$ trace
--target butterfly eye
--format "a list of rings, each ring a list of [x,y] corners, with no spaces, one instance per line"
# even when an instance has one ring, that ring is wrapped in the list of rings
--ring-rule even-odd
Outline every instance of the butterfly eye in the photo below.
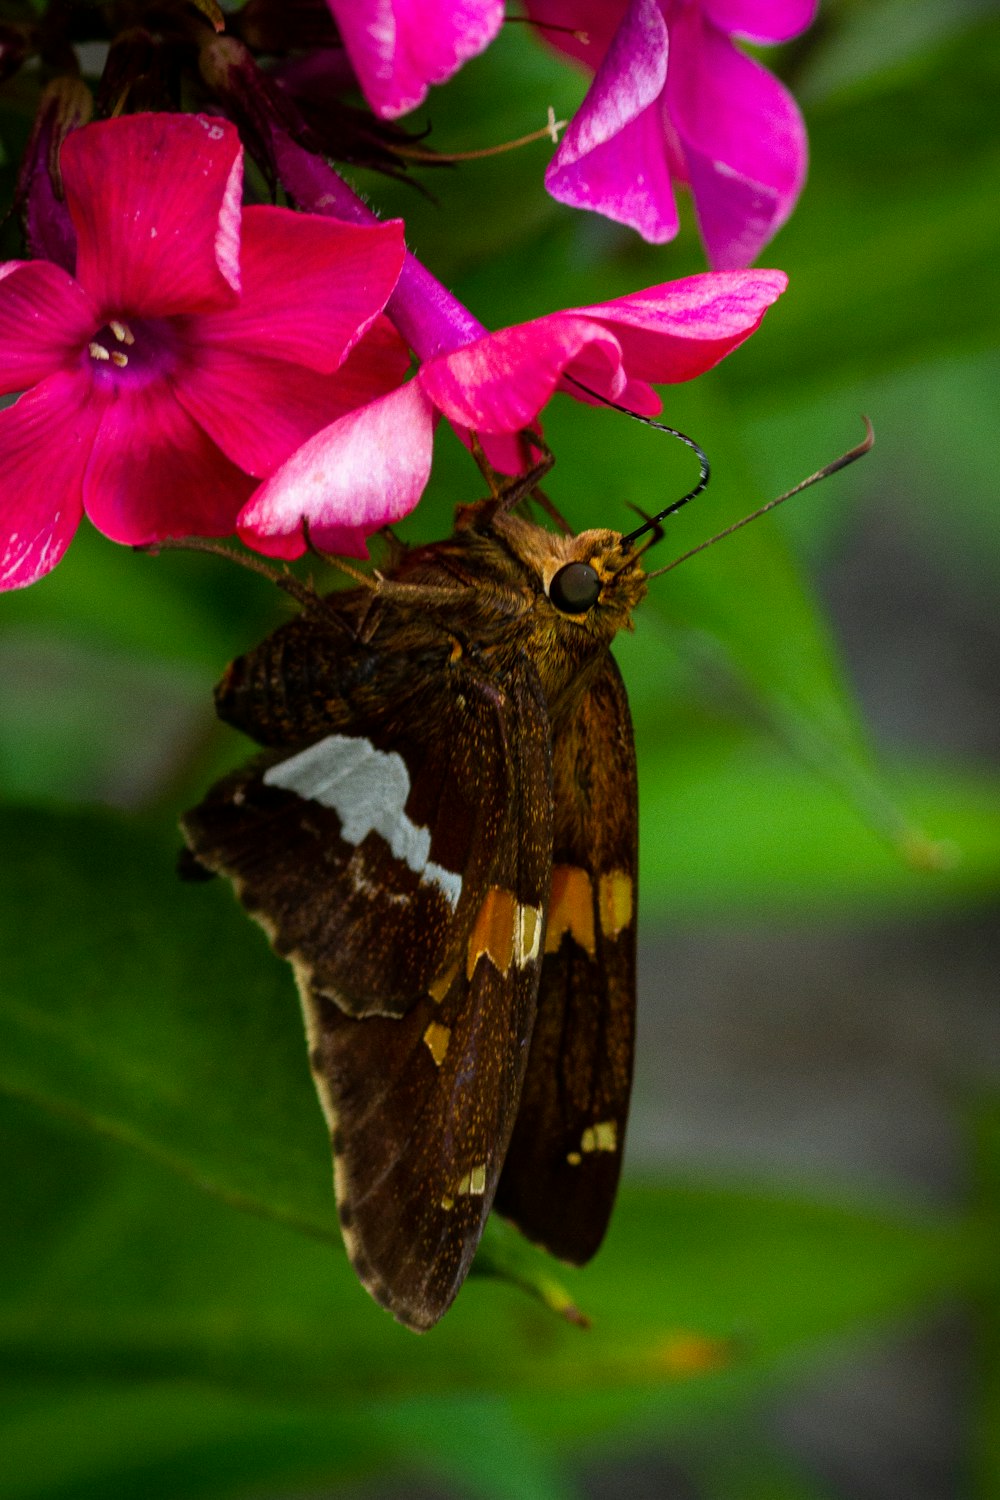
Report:
[[[566,565],[557,571],[549,585],[549,599],[556,608],[567,614],[583,614],[590,610],[598,600],[602,585],[597,573],[593,567],[585,563],[575,562]]]

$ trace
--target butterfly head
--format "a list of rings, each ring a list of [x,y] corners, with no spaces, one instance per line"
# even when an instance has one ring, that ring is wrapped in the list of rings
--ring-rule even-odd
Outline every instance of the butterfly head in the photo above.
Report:
[[[504,517],[500,528],[507,548],[514,552],[536,586],[538,624],[546,625],[568,642],[607,644],[622,628],[631,628],[632,613],[646,593],[645,575],[638,552],[617,532],[605,529],[584,531],[576,535],[559,535],[514,517]]]

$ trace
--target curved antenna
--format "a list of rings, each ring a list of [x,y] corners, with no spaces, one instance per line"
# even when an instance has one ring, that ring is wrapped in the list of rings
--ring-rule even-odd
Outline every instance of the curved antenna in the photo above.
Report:
[[[570,375],[564,375],[564,379],[575,385],[599,403],[672,437],[680,441],[692,451],[699,460],[700,476],[698,484],[688,493],[652,517],[646,518],[643,525],[621,538],[622,546],[631,546],[637,539],[648,531],[657,530],[661,522],[703,492],[709,483],[711,471],[707,456],[698,444],[686,434],[653,418],[636,412],[598,393]]]
[[[862,415],[867,435],[860,443],[799,483],[791,489],[692,549],[665,566],[646,574],[647,581],[665,573],[702,551],[729,536],[787,500],[852,463],[869,452],[874,443],[874,430],[869,417]]]

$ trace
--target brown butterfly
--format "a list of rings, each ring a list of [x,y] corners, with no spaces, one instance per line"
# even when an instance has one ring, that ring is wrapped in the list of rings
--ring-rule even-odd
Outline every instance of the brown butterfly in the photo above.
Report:
[[[219,716],[267,748],[251,765],[221,780],[182,822],[195,870],[222,873],[295,972],[303,1006],[312,1070],[332,1138],[338,1208],[347,1252],[364,1287],[403,1324],[423,1331],[444,1314],[465,1279],[492,1207],[513,1221],[529,1239],[571,1263],[587,1262],[605,1236],[620,1172],[632,1076],[636,954],[637,786],[632,729],[624,685],[609,648],[647,591],[638,536],[658,526],[661,514],[633,532],[550,530],[514,511],[549,466],[544,460],[527,478],[459,511],[449,539],[399,553],[387,571],[323,598],[290,577],[278,578],[301,601],[302,612],[229,667],[215,694]]]

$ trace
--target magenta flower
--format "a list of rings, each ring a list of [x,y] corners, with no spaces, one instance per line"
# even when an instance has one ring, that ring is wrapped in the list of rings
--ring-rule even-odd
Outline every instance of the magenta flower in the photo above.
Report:
[[[749,265],[789,216],[806,177],[806,131],[794,99],[761,65],[734,47],[733,34],[758,43],[779,43],[801,33],[813,20],[817,0],[527,0],[530,17],[542,27],[577,28],[585,39],[561,30],[544,30],[548,42],[594,69],[594,81],[548,169],[545,186],[559,202],[595,211],[634,228],[647,240],[658,244],[674,237],[679,226],[672,185],[682,183],[690,189],[710,264],[723,270]]]
[[[532,425],[556,389],[590,402],[588,390],[650,416],[662,405],[650,383],[685,381],[709,369],[749,337],[787,283],[782,271],[707,273],[655,287],[599,305],[558,312],[491,334],[485,332],[456,348],[426,359],[412,381],[321,430],[257,490],[239,517],[238,532],[249,545],[270,555],[292,559],[304,551],[303,520],[308,522],[310,538],[331,551],[364,557],[366,535],[409,512],[417,503],[430,473],[434,424],[442,413],[463,437],[475,430],[495,467],[513,473],[526,466],[527,456],[517,436]],[[418,283],[410,287],[410,301],[424,300],[424,337],[432,337],[427,292]]]
[[[425,99],[429,85],[445,82],[468,59],[482,51],[493,39],[504,19],[504,0],[327,0],[364,96],[377,115],[393,119],[418,106]]]
[[[173,536],[229,534],[257,479],[272,473],[298,446],[330,421],[398,384],[409,362],[400,340],[380,313],[398,278],[404,254],[401,224],[362,227],[266,206],[241,209],[242,153],[235,130],[223,121],[190,116],[135,115],[72,131],[62,146],[60,161],[72,234],[52,242],[76,244],[75,275],[48,259],[0,264],[0,393],[24,393],[0,415],[0,588],[25,586],[49,571],[62,556],[84,512],[111,539],[137,545]]]

